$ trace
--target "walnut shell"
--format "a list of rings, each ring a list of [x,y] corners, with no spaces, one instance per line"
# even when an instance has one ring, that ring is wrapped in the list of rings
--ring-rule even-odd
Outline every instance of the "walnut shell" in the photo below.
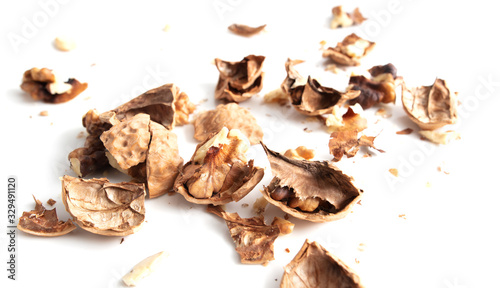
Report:
[[[208,138],[202,143],[198,144],[191,160],[184,165],[174,184],[174,190],[184,196],[187,201],[199,204],[206,204],[221,205],[226,204],[232,201],[238,201],[251,192],[264,176],[264,169],[253,166],[253,160],[247,161],[245,155],[248,146],[244,142],[249,140],[242,139],[243,135],[238,135],[235,128],[229,132],[227,128],[223,127],[219,133],[215,134]]]
[[[374,66],[369,70],[372,75],[372,79],[369,79],[361,75],[352,75],[349,80],[349,84],[348,89],[357,90],[361,92],[359,96],[353,99],[349,100],[348,104],[352,105],[359,103],[363,109],[367,109],[378,103],[395,103],[396,97],[395,89],[396,85],[395,80],[397,76],[396,73],[396,68],[391,63],[381,66]]]
[[[151,199],[162,195],[168,192],[173,188],[174,182],[181,168],[182,168],[183,160],[179,155],[177,143],[177,136],[172,132],[156,122],[151,121],[150,124],[151,139],[148,150],[146,159],[147,179],[148,194]]]
[[[19,230],[32,235],[50,237],[65,235],[77,228],[69,218],[66,222],[59,221],[57,215],[56,208],[47,211],[43,204],[33,196],[36,204],[34,210],[28,212],[24,212],[20,218],[17,227]]]
[[[329,287],[358,288],[363,288],[359,276],[354,273],[347,265],[316,242],[312,242],[306,239],[303,245],[297,254],[289,264],[285,266],[283,275],[280,286],[282,288],[296,288]]]
[[[134,233],[140,229],[145,219],[145,211],[144,202],[146,194],[144,184],[126,182],[118,183],[110,183],[106,178],[86,180],[65,175],[61,178],[62,184],[62,200],[68,213],[73,217],[73,221],[83,229],[96,234],[111,236],[125,236]]]
[[[296,160],[284,156],[267,148],[262,142],[261,144],[266,153],[271,165],[272,172],[274,177],[269,185],[265,187],[262,192],[265,198],[272,204],[276,206],[285,212],[297,218],[314,222],[326,222],[340,219],[346,216],[350,211],[353,205],[358,202],[363,192],[352,184],[352,178],[344,174],[336,166],[329,162],[321,161]]]
[[[353,33],[344,38],[343,41],[338,43],[336,47],[330,47],[326,49],[323,53],[323,57],[329,58],[336,63],[340,65],[351,66],[358,66],[361,64],[360,60],[370,52],[374,47],[376,43],[365,40]]]
[[[263,134],[262,128],[257,123],[256,118],[250,113],[251,112],[235,103],[230,103],[228,104],[221,104],[216,107],[216,109],[203,112],[198,114],[193,124],[194,126],[194,138],[198,141],[204,141],[211,135],[220,131],[223,127],[227,127],[229,130],[234,129],[240,130],[248,139],[251,145],[257,144],[262,140]]]
[[[215,64],[220,73],[218,82],[215,91],[215,99],[224,99],[233,102],[241,102],[249,99],[254,95],[261,91],[263,86],[263,78],[262,65],[265,58],[264,56],[249,55],[238,62],[230,62],[215,58]]]
[[[240,36],[249,37],[257,34],[263,30],[266,26],[267,25],[263,25],[256,27],[252,27],[247,25],[241,24],[236,24],[236,23],[229,26],[228,25],[228,30],[229,30],[233,33]]]
[[[423,86],[412,88],[407,88],[403,82],[402,87],[402,99],[403,107],[410,119],[418,125],[422,130],[434,130],[448,124],[454,124],[457,120],[457,98],[455,93],[450,92],[444,79],[436,79],[432,86]]]

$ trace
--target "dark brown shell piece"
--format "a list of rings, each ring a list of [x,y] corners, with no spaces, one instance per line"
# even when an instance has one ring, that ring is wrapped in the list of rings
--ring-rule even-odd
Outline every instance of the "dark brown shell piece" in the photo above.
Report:
[[[241,263],[246,264],[259,264],[266,265],[269,261],[274,260],[274,241],[281,234],[278,225],[265,225],[263,215],[257,217],[249,218],[242,218],[236,213],[230,213],[226,212],[219,206],[208,205],[207,211],[216,215],[224,219],[226,223],[232,238],[236,246],[235,248],[238,254],[240,255]]]
[[[253,27],[243,24],[239,24],[235,23],[229,26],[228,27],[228,31],[229,30],[233,33],[240,36],[249,37],[258,34],[259,32],[263,31],[266,26],[267,25],[256,26],[258,27]]]
[[[284,272],[280,286],[282,288],[326,288],[332,287],[355,288],[363,288],[359,276],[343,262],[337,257],[332,254],[316,242],[312,242],[306,239],[302,247],[290,263],[284,268]]]
[[[341,219],[347,215],[352,207],[361,197],[362,191],[355,187],[352,182],[352,178],[346,175],[338,168],[330,162],[321,161],[296,160],[284,156],[267,148],[263,143],[261,143],[266,153],[271,165],[272,172],[274,177],[271,182],[262,192],[265,198],[272,204],[278,207],[287,213],[297,218],[314,222],[323,222]]]
[[[56,209],[48,210],[42,205],[42,203],[33,196],[36,204],[34,210],[27,212],[23,212],[22,216],[19,218],[19,222],[17,228],[22,231],[29,234],[39,236],[46,236],[51,237],[65,235],[77,228],[69,218],[66,222],[58,220]]]
[[[348,89],[356,90],[360,90],[360,95],[353,99],[349,100],[348,104],[353,105],[359,103],[363,109],[367,109],[378,103],[395,103],[396,97],[395,87],[396,85],[395,81],[397,72],[395,67],[390,63],[386,65],[372,67],[369,71],[372,75],[372,79],[369,79],[361,75],[352,75],[349,80],[349,85]]]
[[[265,57],[263,56],[250,55],[245,57],[240,61],[236,62],[225,61],[218,58],[215,59],[215,64],[219,72],[219,79],[215,91],[215,99],[221,99],[233,102],[240,102],[248,100],[254,95],[261,91],[263,84],[263,74],[262,67]]]

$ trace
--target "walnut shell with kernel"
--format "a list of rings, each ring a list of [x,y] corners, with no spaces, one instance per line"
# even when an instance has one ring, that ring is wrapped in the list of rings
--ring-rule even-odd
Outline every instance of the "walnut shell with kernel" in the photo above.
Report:
[[[297,160],[286,157],[269,149],[261,143],[266,153],[271,165],[272,172],[274,177],[268,186],[265,186],[262,192],[265,198],[272,204],[276,206],[285,212],[297,218],[314,222],[326,222],[340,219],[346,216],[350,211],[353,205],[358,202],[363,192],[352,184],[352,178],[346,175],[338,168],[330,162],[322,161]]]
[[[115,183],[110,183],[106,178],[86,180],[65,175],[61,178],[62,184],[62,200],[68,213],[73,217],[73,221],[83,229],[96,234],[111,236],[125,236],[134,233],[140,229],[145,219],[145,211],[144,202],[146,194],[144,184],[133,183],[129,182]]]
[[[370,52],[374,47],[375,43],[364,39],[358,36],[354,32],[344,38],[342,42],[337,43],[337,47],[330,47],[326,49],[323,53],[323,57],[329,58],[334,62],[340,65],[351,66],[358,66],[361,64],[360,60]]]
[[[199,204],[205,204],[222,205],[233,201],[237,202],[249,193],[260,181],[264,177],[264,172],[263,168],[253,166],[253,160],[248,161],[245,155],[249,146],[248,140],[239,130],[235,129],[229,130],[224,126],[219,133],[215,134],[208,138],[202,143],[198,144],[194,153],[190,161],[184,165],[175,182],[174,186],[174,190],[184,196],[187,201]]]

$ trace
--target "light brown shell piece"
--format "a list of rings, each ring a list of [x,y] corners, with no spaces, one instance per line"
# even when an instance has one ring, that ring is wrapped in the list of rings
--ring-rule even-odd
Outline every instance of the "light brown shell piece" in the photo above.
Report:
[[[437,78],[432,86],[423,86],[412,88],[407,88],[403,82],[402,87],[402,99],[403,107],[411,120],[417,124],[422,130],[434,130],[443,126],[456,123],[457,119],[457,98],[455,93],[451,93],[445,81]]]
[[[340,219],[346,216],[350,211],[353,205],[358,202],[363,192],[352,184],[352,178],[342,173],[342,171],[330,162],[322,161],[317,161],[299,160],[291,159],[269,149],[262,142],[261,144],[266,153],[271,165],[272,172],[274,177],[269,185],[264,187],[263,194],[268,201],[285,212],[297,218],[314,222],[326,222]],[[320,204],[316,203],[317,208],[309,212],[296,208],[290,207],[290,202],[293,198],[305,201],[312,199],[319,200]],[[272,194],[278,187],[287,187],[291,192],[293,188],[294,195],[289,195],[284,198],[279,200],[273,199]],[[321,207],[328,207],[328,209],[321,209]]]
[[[219,72],[219,79],[215,91],[215,99],[223,99],[232,102],[242,102],[247,100],[262,90],[263,84],[263,73],[262,68],[265,57],[263,56],[250,55],[245,57],[240,62],[231,62],[222,60],[218,58],[215,59],[215,65]]]
[[[281,281],[280,288],[319,288],[326,287],[361,288],[365,287],[361,283],[359,276],[354,273],[347,265],[316,242],[312,242],[306,239],[301,249],[294,258],[284,269],[284,273]]]
[[[206,140],[211,134],[219,132],[223,127],[227,127],[229,130],[234,129],[239,129],[248,139],[251,145],[257,144],[262,140],[263,134],[262,128],[257,123],[256,119],[247,109],[242,107],[235,103],[231,103],[227,104],[221,104],[216,107],[216,109],[203,112],[197,115],[194,122],[194,138],[199,142]]]
[[[125,236],[134,233],[140,229],[145,219],[145,211],[144,202],[146,194],[144,184],[133,183],[129,182],[114,183],[110,183],[108,179],[103,178],[86,180],[65,175],[61,178],[62,184],[62,199],[67,212],[71,214],[75,223],[83,229],[96,234],[111,236]]]
[[[219,206],[208,205],[207,211],[216,215],[224,219],[227,225],[232,238],[236,246],[235,248],[238,254],[240,255],[241,263],[246,264],[258,264],[267,265],[269,261],[274,260],[274,241],[280,234],[280,228],[276,225],[265,225],[263,216],[248,218],[242,218],[236,213],[230,213],[226,212]]]
[[[175,113],[174,116],[174,126],[182,126],[189,123],[189,117],[196,109],[196,107],[194,103],[192,103],[186,93],[182,92],[181,92],[175,99],[173,103]]]
[[[103,132],[100,137],[104,145],[109,152],[116,160],[118,165],[124,170],[126,170],[140,163],[145,161],[151,136],[149,131],[150,115],[141,113],[112,127],[107,131]]]
[[[36,204],[34,210],[28,212],[24,212],[20,218],[17,227],[19,230],[32,235],[50,237],[65,235],[77,228],[69,218],[67,221],[59,221],[55,208],[51,210],[46,210],[42,203],[33,196]]]
[[[150,124],[151,140],[147,154],[146,161],[148,194],[151,199],[162,195],[172,190],[174,182],[181,168],[182,168],[183,160],[179,155],[177,141],[177,136],[172,132],[156,122],[151,121]]]
[[[334,131],[330,136],[329,144],[328,145],[330,152],[334,157],[333,161],[337,162],[341,160],[345,154],[348,158],[354,157],[362,146],[369,147],[382,153],[386,152],[384,150],[376,148],[373,143],[376,137],[377,136],[370,136],[362,135],[358,138],[358,130],[345,130],[341,131]]]
[[[374,47],[375,43],[361,38],[354,33],[352,33],[344,38],[343,41],[338,43],[336,47],[330,47],[326,49],[323,53],[323,57],[329,58],[336,63],[340,65],[351,66],[358,66],[361,64],[360,60],[370,52]],[[361,55],[350,55],[353,54],[349,51],[353,49],[363,50]],[[365,45],[359,45],[359,41],[367,44]]]
[[[235,34],[240,36],[249,37],[257,34],[263,30],[267,26],[265,25],[258,26],[256,27],[252,27],[247,25],[235,23],[229,26],[228,27],[228,31],[229,30]]]

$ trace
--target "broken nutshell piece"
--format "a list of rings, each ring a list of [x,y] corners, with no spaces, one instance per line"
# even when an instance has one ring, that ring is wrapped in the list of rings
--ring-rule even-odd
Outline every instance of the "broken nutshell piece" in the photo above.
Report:
[[[218,58],[215,59],[215,64],[219,72],[219,79],[215,91],[215,99],[223,99],[232,102],[240,102],[248,100],[254,95],[261,91],[263,86],[263,73],[262,68],[265,57],[263,56],[249,55],[237,62],[231,62],[222,60]]]
[[[323,287],[363,288],[359,276],[352,271],[347,265],[316,242],[312,242],[306,239],[303,245],[297,254],[289,264],[285,266],[280,288],[300,288]]]
[[[372,67],[369,71],[372,78],[369,79],[362,75],[352,75],[349,80],[348,90],[357,90],[361,91],[360,95],[353,99],[349,100],[348,104],[352,105],[359,103],[363,109],[367,109],[378,103],[395,103],[396,97],[395,89],[397,85],[396,81],[397,77],[397,71],[393,64],[390,63],[385,65],[377,66]]]
[[[284,152],[284,156],[290,158],[297,160],[310,160],[315,157],[315,153],[313,149],[308,149],[307,147],[303,146],[298,146],[297,148],[293,149],[289,149]]]
[[[432,86],[423,86],[412,88],[407,88],[403,82],[402,87],[402,99],[403,107],[409,118],[423,130],[433,130],[449,124],[454,124],[457,120],[457,98],[456,93],[450,92],[445,80],[437,78]]]
[[[19,230],[32,235],[51,237],[65,235],[77,228],[69,218],[67,221],[59,221],[55,208],[51,210],[46,210],[42,203],[33,196],[35,203],[35,209],[28,212],[24,212],[20,218],[17,227]]]
[[[266,153],[271,165],[272,172],[274,177],[269,184],[262,192],[265,198],[272,204],[276,206],[285,212],[297,218],[314,222],[326,222],[340,219],[346,216],[354,204],[359,201],[362,191],[355,187],[352,182],[352,178],[346,175],[332,163],[324,161],[295,160],[284,156],[267,148],[262,142],[261,144]]]
[[[264,175],[264,169],[253,166],[253,160],[247,160],[245,155],[249,146],[248,140],[239,130],[235,129],[230,130],[224,127],[216,134],[214,134],[203,142],[197,145],[196,149],[190,161],[184,165],[175,182],[174,186],[174,190],[184,196],[187,201],[199,204],[205,204],[222,205],[233,201],[237,202],[249,193],[260,181]]]
[[[226,212],[219,206],[208,205],[207,211],[216,215],[224,219],[227,225],[232,238],[237,248],[235,248],[241,259],[241,263],[246,264],[258,264],[267,265],[269,261],[274,260],[274,242],[280,234],[280,230],[278,225],[265,225],[263,216],[248,218],[242,218],[236,213],[230,213]]]
[[[142,279],[150,275],[160,264],[169,254],[163,251],[158,253],[157,253],[146,258],[141,261],[133,267],[131,271],[122,277],[123,283],[127,286],[136,286],[140,281]]]
[[[344,38],[343,41],[338,43],[336,47],[330,47],[326,49],[323,53],[323,57],[329,58],[336,63],[340,65],[351,66],[358,66],[362,63],[359,61],[370,52],[374,47],[375,43],[364,39],[358,36],[354,32]]]
[[[234,129],[240,130],[248,139],[251,145],[259,143],[263,137],[263,133],[262,129],[258,124],[256,119],[246,108],[242,107],[235,103],[230,103],[228,104],[220,104],[213,110],[205,111],[197,115],[193,124],[194,126],[194,138],[198,141],[205,141],[208,137],[214,133],[218,133],[223,127],[227,127],[229,130]]]
[[[378,149],[374,146],[374,141],[377,136],[370,136],[362,135],[358,138],[358,130],[347,130],[343,131],[337,131],[333,132],[330,136],[329,145],[330,152],[334,157],[333,161],[337,162],[341,160],[345,154],[348,158],[354,157],[362,146],[369,147],[378,151],[384,154],[384,150]]]
[[[285,65],[287,76],[281,86],[282,90],[288,95],[294,108],[301,114],[309,116],[314,116],[331,113],[336,105],[341,105],[348,100],[357,97],[360,92],[358,91],[348,91],[344,93],[329,87],[322,86],[318,81],[310,77],[307,78],[307,80],[298,73],[294,66],[295,64],[302,63],[302,61],[288,59]]]
[[[343,6],[335,6],[332,10],[333,18],[330,23],[330,28],[333,29],[358,25],[365,21],[366,19],[360,12],[359,8],[355,8],[352,13],[348,13],[344,10]]]
[[[228,31],[229,30],[233,33],[240,36],[249,37],[257,34],[262,31],[263,31],[266,26],[267,25],[256,26],[258,27],[252,27],[247,25],[235,23],[229,26],[228,27]]]
[[[73,217],[73,221],[83,229],[92,233],[109,236],[124,236],[135,233],[141,228],[145,218],[145,211],[144,202],[146,194],[144,184],[133,183],[129,182],[114,183],[110,183],[108,179],[103,178],[86,180],[65,175],[61,178],[62,184],[62,200],[67,212]]]
[[[341,116],[338,114],[341,114],[337,105],[333,112],[326,119],[326,123],[327,129],[329,133],[345,131],[362,131],[367,128],[367,121],[361,114],[362,108],[357,104],[352,107],[348,107],[347,111]],[[354,112],[354,110],[361,110],[359,113]]]
[[[53,71],[47,68],[42,68],[40,69],[35,67],[29,70],[25,71],[22,80],[21,89],[29,94],[35,100],[40,100],[49,103],[57,104],[66,102],[74,98],[86,89],[88,85],[87,83],[82,83],[72,77],[66,81],[61,80]]]

